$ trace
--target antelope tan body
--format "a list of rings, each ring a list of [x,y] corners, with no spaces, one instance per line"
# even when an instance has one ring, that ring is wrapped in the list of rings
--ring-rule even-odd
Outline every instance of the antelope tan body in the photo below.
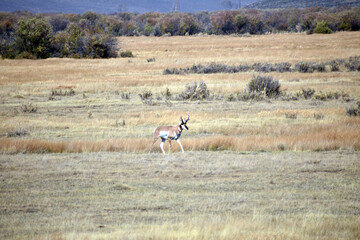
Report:
[[[174,140],[178,142],[181,148],[182,152],[184,152],[183,146],[182,145],[179,139],[183,130],[185,129],[188,130],[188,128],[186,125],[187,121],[189,121],[189,116],[188,118],[185,122],[181,117],[179,123],[177,126],[158,126],[158,127],[154,129],[154,140],[150,150],[150,153],[153,147],[153,146],[158,139],[161,138],[162,140],[160,147],[164,155],[165,153],[164,148],[164,144],[167,139],[169,142],[169,152],[170,154],[171,146],[171,141]]]

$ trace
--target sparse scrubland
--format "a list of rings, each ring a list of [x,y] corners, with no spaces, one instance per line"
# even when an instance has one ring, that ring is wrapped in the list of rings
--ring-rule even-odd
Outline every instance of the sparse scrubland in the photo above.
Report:
[[[0,230],[0,239],[273,239],[359,239],[360,143],[360,89],[359,76],[360,32],[342,32],[324,35],[282,34],[243,37],[229,36],[157,37],[122,37],[117,39],[122,51],[132,50],[133,58],[88,59],[52,58],[44,60],[0,60]],[[148,154],[154,128],[159,125],[176,125],[180,116],[190,115],[189,131],[184,131],[181,138],[186,154],[179,153],[179,147],[174,142],[171,155],[163,156],[157,144],[154,153]],[[226,71],[237,66],[248,66],[245,71]],[[179,74],[164,74],[166,69],[178,70]]]

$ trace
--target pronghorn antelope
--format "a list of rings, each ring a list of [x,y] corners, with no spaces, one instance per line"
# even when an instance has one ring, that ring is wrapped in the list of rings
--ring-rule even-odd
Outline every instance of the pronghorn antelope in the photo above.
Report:
[[[171,142],[172,140],[176,140],[179,144],[183,153],[184,153],[184,150],[182,145],[179,139],[183,130],[185,129],[188,130],[188,128],[186,124],[189,120],[189,115],[188,118],[184,121],[181,116],[178,126],[158,126],[158,127],[154,129],[154,140],[152,144],[150,150],[149,154],[150,153],[153,147],[153,146],[160,137],[162,141],[160,145],[163,154],[165,154],[164,148],[164,144],[166,140],[169,140],[169,152],[170,154],[171,146]]]

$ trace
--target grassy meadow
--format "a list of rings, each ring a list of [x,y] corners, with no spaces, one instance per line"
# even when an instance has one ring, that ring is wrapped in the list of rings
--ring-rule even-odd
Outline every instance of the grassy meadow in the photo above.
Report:
[[[275,239],[360,239],[360,187],[360,118],[347,116],[346,111],[360,101],[360,73],[340,67],[339,71],[329,71],[308,73],[292,72],[273,72],[260,74],[278,79],[281,85],[282,96],[262,100],[230,101],[230,96],[243,92],[251,79],[259,74],[253,71],[232,73],[163,75],[165,68],[182,68],[214,62],[229,65],[288,62],[293,65],[299,62],[323,62],[360,55],[360,32],[343,32],[327,35],[283,34],[242,37],[230,36],[152,37],[122,37],[118,39],[121,51],[132,50],[134,58],[99,59],[0,60],[0,239]],[[174,142],[171,155],[163,156],[157,143],[152,154],[148,154],[154,128],[159,125],[176,125],[180,116],[190,115],[189,131],[184,131],[181,138],[185,153]],[[211,98],[200,101],[176,100],[187,84],[206,82]],[[314,96],[308,99],[300,96],[303,89],[315,89]],[[138,95],[152,93],[151,100],[143,101]]]

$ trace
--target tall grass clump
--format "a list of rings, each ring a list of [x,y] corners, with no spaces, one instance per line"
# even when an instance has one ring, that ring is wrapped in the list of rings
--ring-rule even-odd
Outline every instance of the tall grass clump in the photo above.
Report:
[[[26,113],[36,113],[38,109],[39,108],[31,103],[27,104],[23,104],[21,107],[21,112]]]

